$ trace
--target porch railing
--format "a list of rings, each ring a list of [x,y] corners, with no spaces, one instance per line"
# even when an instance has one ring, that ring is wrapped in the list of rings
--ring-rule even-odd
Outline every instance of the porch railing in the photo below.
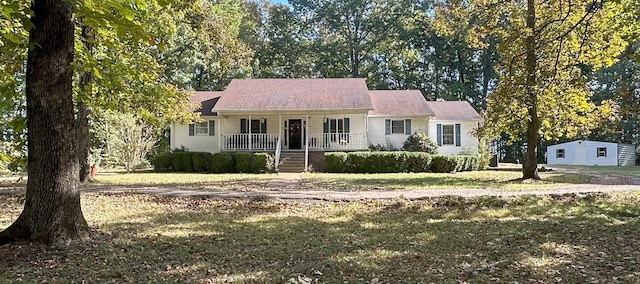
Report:
[[[368,141],[365,133],[311,133],[309,136],[309,150],[363,150],[368,148]]]
[[[302,150],[305,150],[305,142],[308,142],[308,151],[364,150],[368,148],[368,141],[365,133],[310,133],[307,137],[308,141],[303,141]],[[282,140],[278,141],[278,134],[226,134],[222,136],[222,150],[243,151],[275,151],[278,145]]]
[[[223,140],[222,150],[262,150],[264,151],[269,150],[275,150],[277,145],[278,139],[277,134],[228,134],[222,136]]]

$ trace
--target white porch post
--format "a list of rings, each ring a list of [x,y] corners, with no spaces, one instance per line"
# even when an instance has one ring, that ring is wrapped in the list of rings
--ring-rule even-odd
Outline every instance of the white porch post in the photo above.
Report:
[[[365,132],[364,143],[367,145],[360,145],[365,148],[362,149],[367,149],[369,144],[368,136],[369,130],[368,116],[366,113],[362,116],[364,116],[365,124]]]
[[[279,128],[277,140],[277,143],[281,143],[280,139],[282,136],[282,116],[283,115],[279,114],[279,122],[278,120]],[[276,144],[276,150],[277,148],[278,144],[277,146]]]
[[[222,146],[221,137],[222,133],[222,120],[219,114],[218,116],[218,136],[218,152],[221,152]]]
[[[248,122],[248,147],[250,151],[252,148],[252,132],[251,128],[252,124],[251,121],[252,117],[253,116],[249,115]]]
[[[305,129],[305,172],[309,171],[308,170],[309,158],[309,130],[308,132],[309,128],[310,121],[308,113],[306,116]]]

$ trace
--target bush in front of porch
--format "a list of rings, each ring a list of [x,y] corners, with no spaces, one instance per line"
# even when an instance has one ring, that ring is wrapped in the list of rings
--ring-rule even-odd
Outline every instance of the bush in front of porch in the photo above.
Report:
[[[324,160],[324,166],[326,171],[332,173],[388,173],[411,172],[432,172],[441,173],[478,170],[478,157],[471,155],[432,155],[422,152],[416,152],[396,151],[392,152],[382,151],[377,152],[335,152],[325,153]]]
[[[157,155],[152,162],[155,172],[183,172],[228,173],[264,173],[273,172],[275,167],[273,157],[266,153],[236,152],[225,152],[212,154],[207,152],[185,152],[182,151]]]

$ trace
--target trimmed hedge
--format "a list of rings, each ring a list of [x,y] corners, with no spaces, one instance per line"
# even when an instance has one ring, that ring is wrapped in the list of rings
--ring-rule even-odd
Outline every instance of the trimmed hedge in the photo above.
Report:
[[[324,158],[324,167],[327,172],[334,173],[342,173],[347,172],[348,167],[347,160],[347,153],[343,152],[331,152],[329,153],[325,153]]]
[[[233,152],[222,152],[213,154],[212,161],[212,171],[215,173],[232,173],[236,172],[235,169],[235,160]]]
[[[255,153],[253,157],[254,159],[254,163],[253,164],[255,173],[262,173],[273,172],[275,169],[275,162],[274,157],[266,153]]]
[[[478,157],[470,155],[434,155],[431,166],[431,171],[438,173],[446,173],[466,171],[473,171],[479,169],[479,161]]]
[[[253,158],[254,157],[253,153],[247,152],[239,152],[235,153],[235,163],[236,171],[242,173],[249,173],[253,172],[252,166]]]
[[[212,168],[212,160],[213,156],[211,153],[205,152],[195,152],[192,154],[193,170],[195,172],[210,172]]]
[[[333,152],[325,153],[324,165],[326,172],[337,173],[385,173],[408,172],[450,172],[476,170],[478,169],[478,159],[474,156],[450,155],[432,155],[422,152],[384,151],[386,152]]]
[[[275,169],[273,157],[266,153],[236,152],[225,152],[212,154],[207,152],[175,152],[156,156],[152,164],[156,172],[196,172],[219,173],[258,173],[271,172]]]
[[[179,172],[193,172],[193,165],[192,158],[193,152],[175,152],[172,157],[173,163],[173,170]]]
[[[166,153],[168,154],[163,154],[157,155],[153,158],[152,163],[153,166],[156,172],[169,172],[173,170],[173,157],[171,153]]]

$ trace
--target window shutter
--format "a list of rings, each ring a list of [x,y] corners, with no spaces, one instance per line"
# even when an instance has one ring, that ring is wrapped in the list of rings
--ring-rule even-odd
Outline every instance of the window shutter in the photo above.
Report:
[[[442,124],[437,124],[437,144],[438,146],[442,146]]]
[[[214,136],[215,134],[215,120],[209,120],[208,124],[208,128],[209,136]]]
[[[457,146],[461,146],[461,133],[460,135],[461,129],[461,125],[459,124],[455,124],[455,145]]]
[[[329,119],[325,118],[323,122],[323,133],[329,133]]]
[[[350,118],[344,118],[344,133],[350,133]]]
[[[265,119],[261,121],[261,133],[267,133],[267,120]]]
[[[241,133],[245,133],[249,132],[247,130],[247,119],[244,119],[244,118],[240,120],[240,131]]]
[[[391,133],[391,121],[390,119],[386,119],[385,122],[385,133],[386,135],[390,135]]]
[[[195,134],[195,124],[191,123],[193,124],[189,124],[189,131],[188,129],[189,133],[188,131],[189,134],[187,135],[192,136],[196,135]]]
[[[411,126],[411,119],[405,119],[405,133],[406,135],[410,135],[412,134],[411,131],[412,133]]]

